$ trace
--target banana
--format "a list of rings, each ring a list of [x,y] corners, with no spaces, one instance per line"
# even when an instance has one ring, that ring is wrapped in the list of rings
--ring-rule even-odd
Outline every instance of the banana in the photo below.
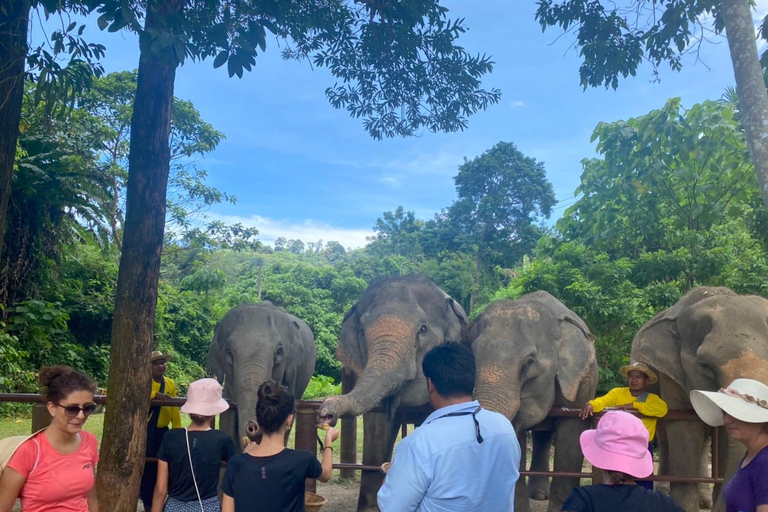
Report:
[[[316,427],[318,429],[325,431],[329,430],[331,428],[330,425],[326,424],[317,424]]]

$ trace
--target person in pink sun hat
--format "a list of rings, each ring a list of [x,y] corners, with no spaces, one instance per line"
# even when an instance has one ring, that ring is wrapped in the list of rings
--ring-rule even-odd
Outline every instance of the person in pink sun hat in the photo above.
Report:
[[[220,512],[221,506],[218,495],[219,474],[222,461],[228,461],[237,454],[234,443],[230,436],[223,431],[211,429],[213,418],[228,409],[229,405],[222,397],[222,387],[215,379],[203,378],[190,384],[186,403],[181,407],[181,412],[188,414],[192,422],[186,429],[175,429],[165,433],[158,454],[158,474],[153,499],[151,512]]]
[[[635,479],[648,477],[653,471],[653,459],[647,448],[649,436],[648,431],[641,420],[631,414],[620,411],[612,411],[605,414],[599,421],[596,429],[583,432],[580,438],[581,447],[585,458],[595,467],[604,471],[604,482],[600,484],[574,488],[562,508],[563,512],[614,512],[618,510],[625,512],[685,512],[672,499],[658,492],[636,485]]]

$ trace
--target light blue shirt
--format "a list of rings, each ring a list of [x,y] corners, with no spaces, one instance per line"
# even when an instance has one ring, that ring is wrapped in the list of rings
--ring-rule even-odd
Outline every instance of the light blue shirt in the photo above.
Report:
[[[432,413],[423,424],[398,444],[392,465],[378,494],[378,506],[382,512],[510,512],[514,510],[514,489],[519,476],[520,448],[512,424],[500,414],[482,409],[476,414],[483,442],[478,444],[475,425],[471,414],[446,418],[446,414],[475,411],[479,406],[477,400],[442,408]]]

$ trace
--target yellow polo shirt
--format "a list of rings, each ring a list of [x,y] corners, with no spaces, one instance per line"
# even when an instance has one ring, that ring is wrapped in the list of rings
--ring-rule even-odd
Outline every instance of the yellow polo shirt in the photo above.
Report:
[[[181,428],[181,423],[179,407],[161,407],[159,415],[157,428],[163,428],[172,423],[173,427],[171,428]],[[163,394],[173,397],[177,397],[177,391],[174,383],[169,377],[164,377],[165,381],[165,389]],[[160,383],[152,379],[151,399],[154,399],[160,388]]]
[[[653,393],[646,393],[645,401],[638,402],[636,397],[631,394],[629,387],[614,388],[605,395],[589,401],[592,405],[595,413],[599,412],[608,407],[616,407],[633,403],[633,407],[643,415],[641,419],[649,434],[649,440],[653,440],[655,435],[657,419],[665,416],[668,411],[668,406],[659,396]]]

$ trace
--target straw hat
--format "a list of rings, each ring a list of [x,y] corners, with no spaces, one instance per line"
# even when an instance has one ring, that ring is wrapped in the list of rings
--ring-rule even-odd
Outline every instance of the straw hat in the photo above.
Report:
[[[619,471],[637,478],[645,478],[653,472],[653,464],[652,457],[648,449],[649,433],[640,419],[628,413],[620,411],[610,411],[601,418],[596,429],[584,431],[580,437],[580,442],[584,456],[594,467],[609,471]]]
[[[644,374],[648,377],[648,383],[652,384],[656,383],[658,379],[655,373],[647,367],[644,363],[638,362],[632,362],[628,365],[623,366],[619,369],[622,376],[627,377],[629,372],[634,371],[638,371]]]
[[[736,379],[725,389],[721,389],[717,392],[693,390],[690,394],[691,402],[698,416],[706,423],[711,426],[724,426],[723,412],[739,420],[749,423],[768,423],[768,386],[758,381],[750,379]]]
[[[160,351],[155,350],[151,352],[150,362],[152,363],[157,360],[162,359],[166,360],[167,361],[172,361],[175,357],[171,354],[164,354]]]
[[[194,381],[189,385],[187,396],[187,401],[181,408],[181,412],[203,416],[213,416],[226,411],[229,407],[228,403],[222,398],[222,387],[215,379],[207,378]]]

